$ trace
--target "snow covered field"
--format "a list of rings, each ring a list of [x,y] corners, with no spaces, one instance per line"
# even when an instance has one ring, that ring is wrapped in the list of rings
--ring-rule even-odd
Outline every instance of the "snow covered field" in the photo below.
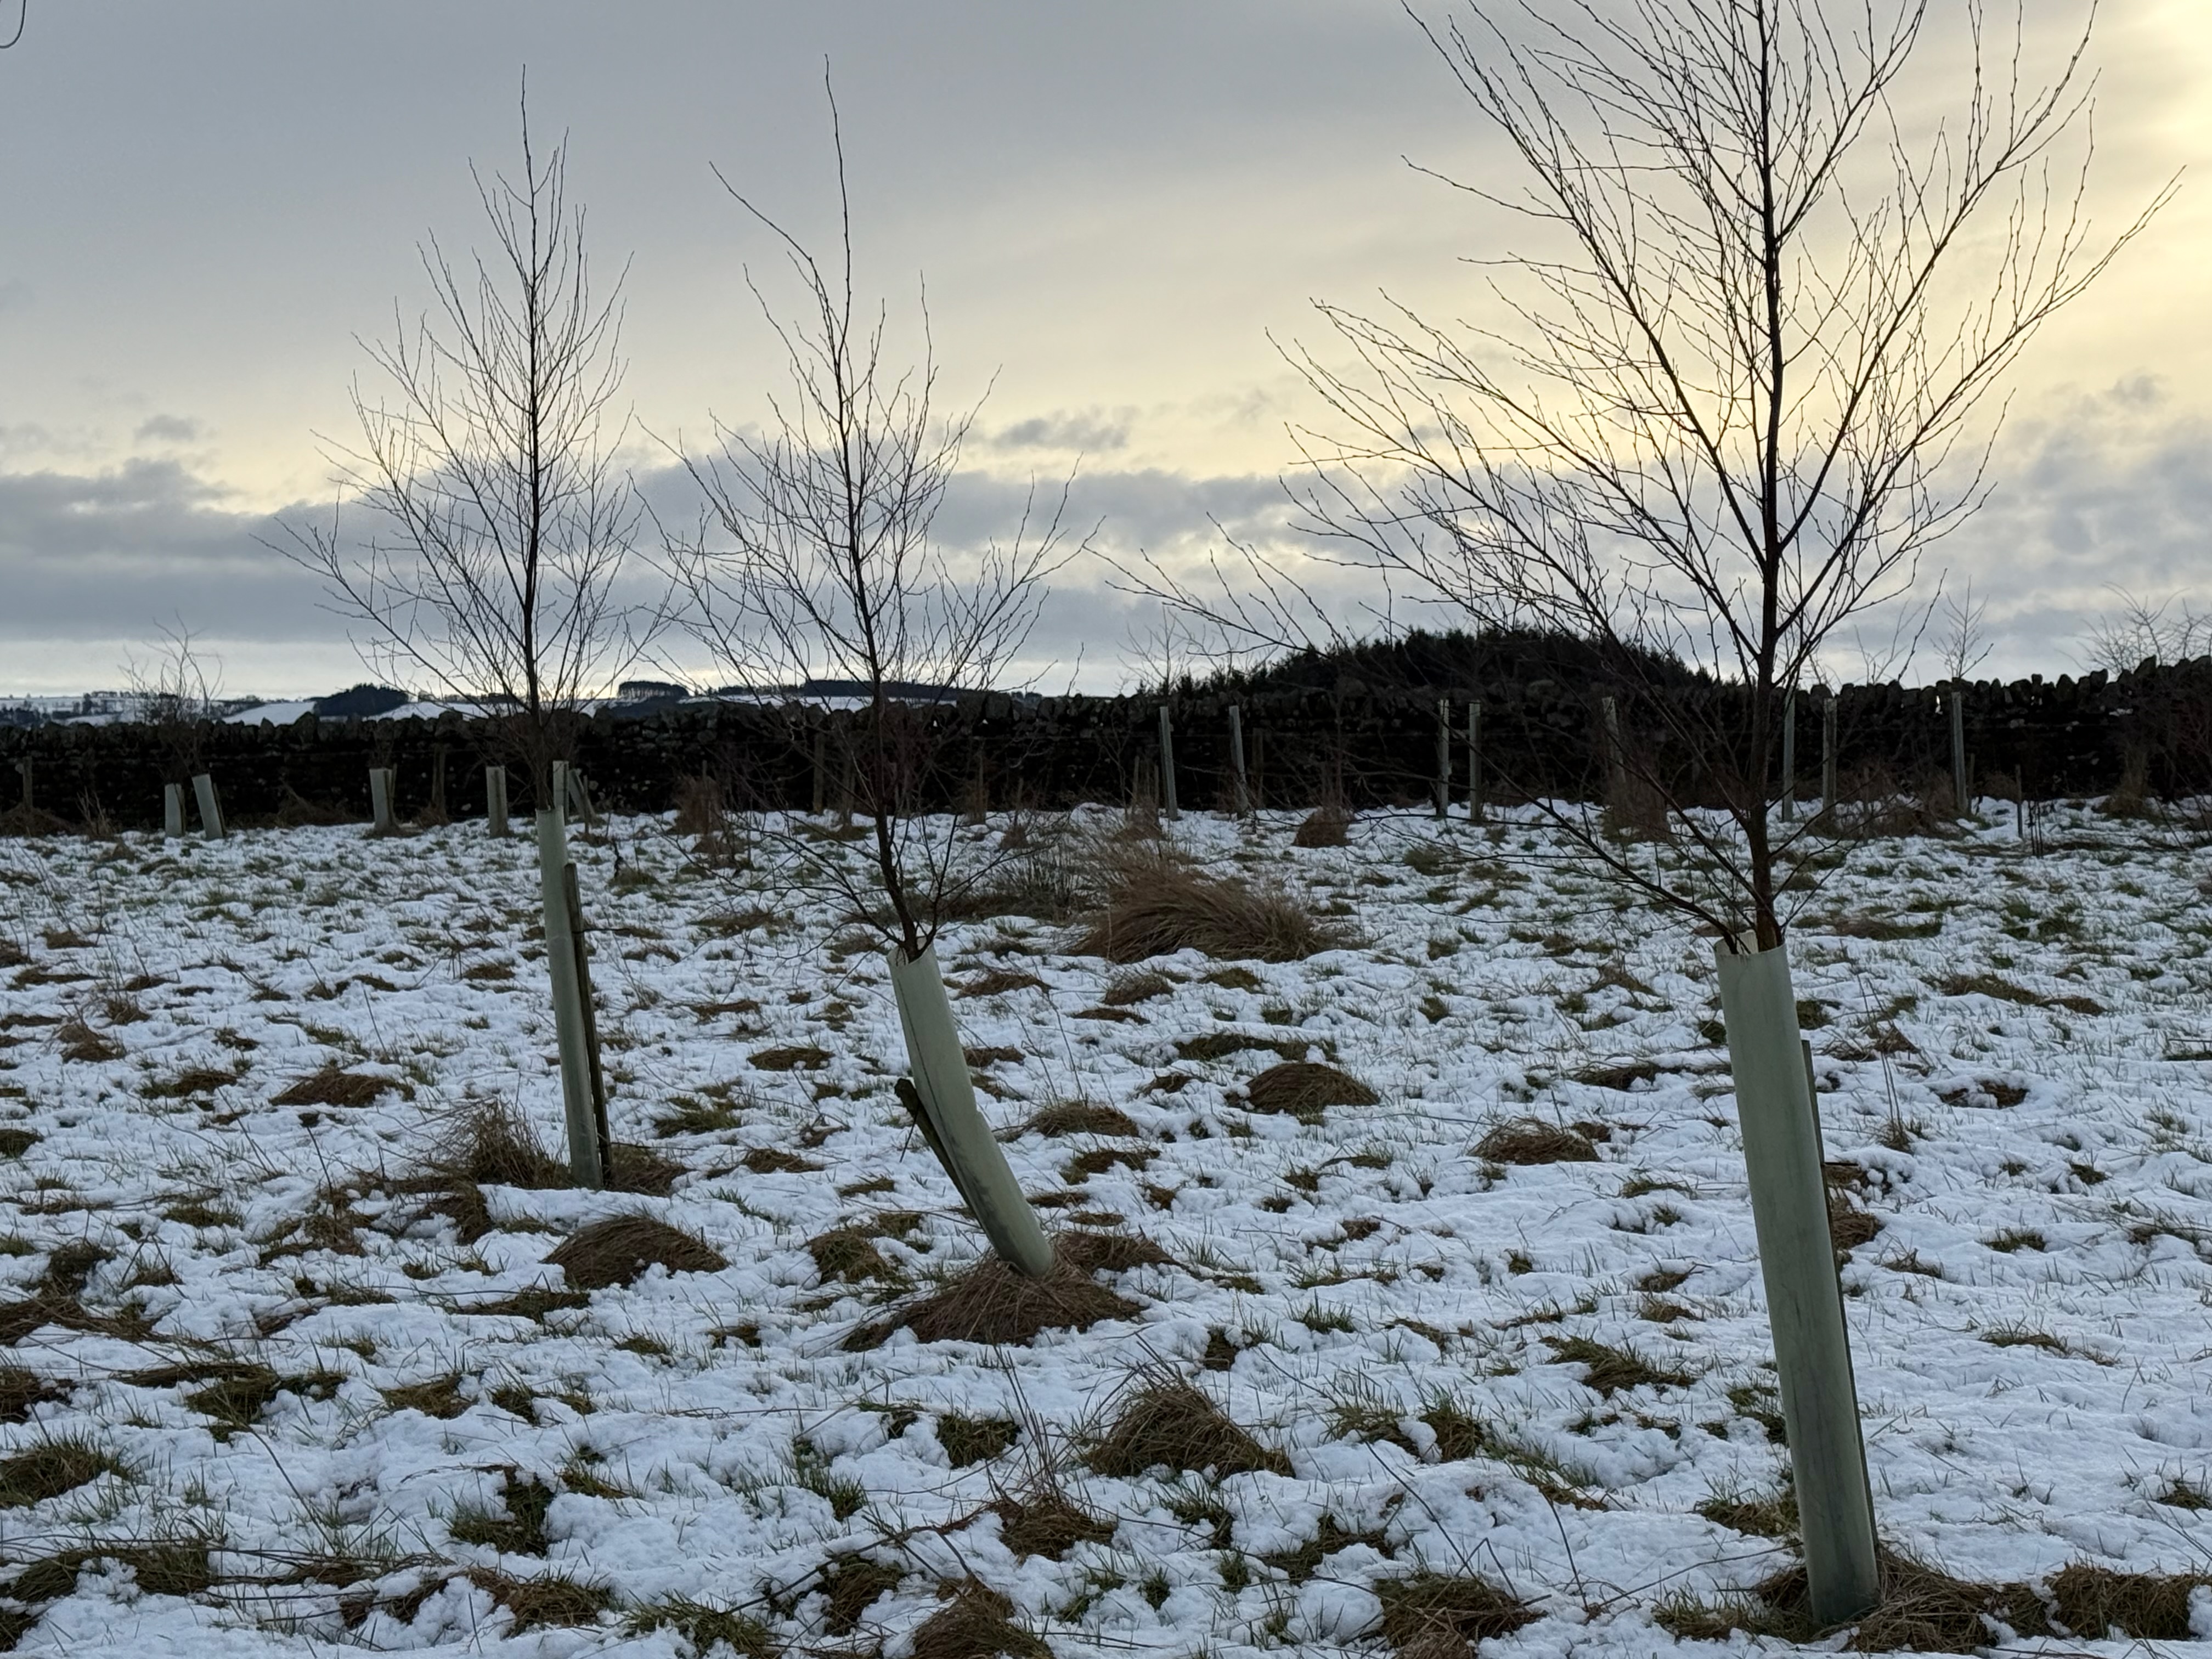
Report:
[[[1533,826],[1477,830],[1409,813],[1364,817],[1339,849],[1193,817],[1175,835],[1203,863],[1291,888],[1358,932],[1355,944],[1281,965],[1172,956],[1133,969],[1069,953],[1070,927],[1008,915],[959,925],[938,946],[996,1125],[1018,1176],[1060,1226],[1142,1237],[1164,1257],[1107,1276],[1128,1314],[999,1349],[878,1327],[982,1248],[891,1093],[902,1056],[883,963],[820,907],[692,865],[662,820],[624,819],[579,850],[616,1123],[638,1192],[593,1194],[489,1179],[481,1127],[516,1108],[551,1152],[561,1118],[531,848],[463,824],[376,842],[356,828],[245,832],[222,844],[0,841],[0,1632],[24,1652],[305,1656],[346,1646],[468,1654],[915,1653],[1462,1652],[1662,1651],[1794,1560],[1765,1319],[1706,941],[1559,867]],[[1875,841],[1811,902],[1793,949],[1820,1083],[1877,1513],[1887,1544],[1964,1581],[2021,1585],[2051,1617],[2088,1604],[2052,1590],[2063,1569],[2212,1573],[2212,854],[2171,831],[2060,811],[2053,852],[2027,856],[2005,823],[1954,841]],[[1254,1109],[1241,1085],[1273,1065],[1329,1060],[1378,1097],[1300,1114]],[[644,1215],[685,1234],[637,1234],[683,1270],[562,1247],[596,1221]],[[2021,1646],[2118,1654],[2143,1645],[2081,1628]],[[2182,1586],[2183,1618],[2212,1637],[2212,1592]]]

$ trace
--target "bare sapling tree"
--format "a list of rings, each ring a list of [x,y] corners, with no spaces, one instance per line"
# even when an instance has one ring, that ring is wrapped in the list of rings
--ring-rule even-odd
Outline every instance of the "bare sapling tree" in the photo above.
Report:
[[[204,727],[221,710],[222,693],[222,663],[200,647],[196,635],[179,620],[173,626],[158,626],[160,639],[143,657],[133,653],[124,664],[121,672],[138,720],[153,729],[162,758],[164,784],[184,785],[203,767]]]
[[[1771,806],[1785,697],[1809,679],[1836,630],[1909,594],[1923,556],[1986,498],[1991,393],[2044,322],[2084,291],[2157,208],[2100,241],[2087,224],[2087,20],[2041,85],[2029,74],[2026,15],[1992,32],[1978,6],[1960,8],[1958,38],[1938,43],[1926,0],[1471,0],[1449,20],[1420,27],[1517,168],[1518,192],[1455,185],[1528,240],[1486,264],[1490,289],[1475,322],[1438,322],[1395,303],[1372,315],[1322,304],[1336,349],[1289,353],[1328,411],[1325,431],[1302,432],[1304,521],[1332,560],[1384,575],[1492,629],[1533,625],[1594,641],[1620,680],[1601,731],[1613,795],[1640,793],[1677,856],[1644,858],[1605,834],[1601,814],[1553,805],[1570,841],[1656,902],[1711,926],[1817,1618],[1833,1622],[1861,1613],[1881,1594],[1878,1559],[1845,1325],[1828,1254],[1816,1106],[1801,1046],[1784,941],[1792,864],[1833,817],[1781,823]],[[1949,46],[1950,120],[1924,118],[1932,77],[1908,73]],[[1707,696],[1654,680],[1655,666],[1682,661],[1714,677]]]
[[[326,521],[286,521],[281,550],[323,579],[337,611],[364,629],[356,644],[374,669],[482,717],[495,757],[521,765],[541,805],[549,800],[550,763],[571,757],[580,708],[644,653],[665,609],[626,603],[641,509],[615,453],[628,421],[616,408],[622,382],[620,276],[604,295],[596,291],[585,244],[585,211],[568,194],[566,139],[543,150],[532,135],[525,91],[520,173],[475,178],[492,246],[456,263],[434,235],[417,249],[434,303],[410,325],[396,307],[391,338],[363,345],[385,385],[376,396],[354,386],[358,442],[325,445],[342,491]]]
[[[2113,675],[2133,672],[2146,663],[2171,666],[2212,653],[2212,612],[2199,611],[2185,598],[2173,595],[2160,602],[2114,587],[2117,609],[2094,622],[2082,637],[2081,653],[2089,667]]]
[[[1390,575],[1490,626],[1540,625],[1600,642],[1621,668],[1631,738],[1619,763],[1665,807],[1686,849],[1676,878],[1588,834],[1587,847],[1656,897],[1762,950],[1781,942],[1787,878],[1828,819],[1779,826],[1770,813],[1784,696],[1813,679],[1837,630],[1907,593],[1923,555],[1987,498],[1988,398],[2043,323],[2084,291],[2166,198],[2100,242],[2085,218],[2086,149],[2067,188],[2052,182],[2087,125],[2086,21],[2044,85],[2022,79],[2025,21],[1992,40],[1978,9],[1966,18],[1963,111],[1917,136],[1902,108],[1925,84],[1906,76],[1929,35],[1928,0],[1638,0],[1618,9],[1574,0],[1473,0],[1461,18],[1424,29],[1472,102],[1517,159],[1526,188],[1513,197],[1456,185],[1530,229],[1540,246],[1490,261],[1492,325],[1434,324],[1401,306],[1375,317],[1322,305],[1350,363],[1291,353],[1336,429],[1304,434],[1305,521],[1340,560]],[[1642,695],[1638,665],[1672,658],[1711,670],[1739,694],[1713,700]],[[1687,775],[1720,798],[1719,816],[1691,812]],[[1660,766],[1666,748],[1695,763]]]
[[[945,916],[980,876],[951,814],[927,809],[951,792],[945,744],[962,694],[1001,687],[1031,634],[1054,573],[1082,548],[1066,528],[1066,485],[1041,505],[1035,486],[1009,538],[962,550],[945,546],[933,530],[977,409],[943,413],[924,307],[917,362],[894,362],[887,304],[866,307],[855,297],[850,212],[841,133],[836,137],[841,235],[836,262],[826,267],[798,240],[724,180],[733,199],[777,240],[800,297],[795,317],[781,314],[748,271],[746,279],[782,349],[787,381],[761,429],[719,427],[717,453],[684,459],[706,504],[696,537],[671,540],[670,553],[692,601],[690,623],[726,672],[758,694],[805,701],[809,683],[832,688],[810,700],[868,845],[863,860],[814,826],[763,836],[785,848],[800,886],[836,896],[850,921],[876,930],[887,943],[915,1076],[906,1103],[1001,1255],[1026,1273],[1049,1268],[1051,1251],[976,1110],[933,951]]]
[[[1943,599],[1942,632],[1937,643],[1947,681],[1954,685],[1964,685],[1989,658],[1994,647],[1989,634],[1986,600],[1976,601],[1970,580],[1959,598]]]

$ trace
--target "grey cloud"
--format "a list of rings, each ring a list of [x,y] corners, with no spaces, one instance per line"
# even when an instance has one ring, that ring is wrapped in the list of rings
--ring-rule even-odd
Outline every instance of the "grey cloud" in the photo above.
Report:
[[[192,418],[167,414],[157,414],[143,422],[134,432],[134,441],[142,445],[150,442],[173,442],[181,443],[195,441],[204,435],[204,429],[201,422]]]
[[[1047,449],[1091,453],[1118,450],[1127,447],[1134,410],[1122,409],[1112,412],[1093,410],[1076,412],[1057,411],[1048,416],[1032,416],[989,434],[984,442],[994,450]]]
[[[265,516],[230,508],[223,489],[174,460],[141,459],[99,473],[76,474],[50,471],[0,475],[0,587],[9,597],[0,613],[0,637],[21,641],[106,640],[180,617],[189,627],[217,636],[282,641],[343,635],[317,607],[318,591],[312,579],[254,539],[270,527]],[[87,665],[91,678],[105,678],[106,664]]]

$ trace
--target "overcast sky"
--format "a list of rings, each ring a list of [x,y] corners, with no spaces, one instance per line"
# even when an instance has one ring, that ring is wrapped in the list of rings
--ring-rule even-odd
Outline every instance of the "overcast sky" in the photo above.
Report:
[[[1031,473],[1058,478],[1080,460],[1077,510],[1112,549],[1191,560],[1230,530],[1289,549],[1277,476],[1296,456],[1285,425],[1319,416],[1270,339],[1321,341],[1313,299],[1370,306],[1382,289],[1443,317],[1480,304],[1466,258],[1498,252],[1465,200],[1406,163],[1494,183],[1509,167],[1401,8],[1385,0],[1092,0],[1092,3],[453,3],[33,0],[24,39],[0,64],[0,695],[104,686],[167,624],[191,628],[220,656],[233,690],[319,692],[362,676],[348,631],[310,579],[258,544],[272,515],[330,501],[317,432],[345,438],[362,346],[428,301],[415,249],[428,232],[457,250],[483,240],[469,168],[513,167],[523,67],[540,130],[565,132],[599,268],[626,259],[632,464],[656,490],[665,449],[759,416],[775,365],[742,276],[775,254],[714,181],[714,167],[805,236],[827,229],[835,194],[821,73],[830,60],[842,109],[863,284],[903,304],[926,275],[939,361],[954,399],[992,390],[969,455],[971,524]],[[2212,516],[2212,356],[2206,330],[2212,193],[2195,181],[2099,288],[2043,335],[2016,377],[1990,508],[1944,555],[1991,603],[2002,670],[2057,672],[2107,585],[2203,596]],[[2172,173],[2212,151],[2212,9],[2201,0],[2106,0],[2093,53],[2101,74],[2091,212],[2116,228]],[[1038,647],[1089,685],[1111,687],[1143,617],[1087,564],[1066,572]],[[2027,0],[2038,27],[2079,8]]]

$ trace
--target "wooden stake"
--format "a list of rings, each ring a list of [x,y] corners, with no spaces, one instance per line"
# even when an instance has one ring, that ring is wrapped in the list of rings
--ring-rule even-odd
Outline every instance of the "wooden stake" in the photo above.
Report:
[[[485,768],[488,828],[491,836],[503,838],[510,835],[507,778],[504,765],[491,765]]]
[[[1180,821],[1180,813],[1176,787],[1171,716],[1168,704],[1164,701],[1159,707],[1158,714],[1162,798],[1165,817],[1170,821]]]
[[[172,782],[164,785],[163,814],[165,839],[179,839],[185,834],[185,816],[184,786]]]
[[[1249,818],[1253,812],[1252,794],[1248,776],[1240,706],[1231,703],[1227,710],[1235,807],[1239,818]]]
[[[1480,726],[1481,706],[1479,697],[1471,696],[1468,704],[1466,740],[1469,797],[1468,818],[1470,823],[1480,824],[1484,821],[1483,784],[1480,750]]]
[[[571,1176],[578,1186],[598,1189],[605,1185],[605,1176],[575,932],[570,905],[568,862],[562,815],[556,807],[536,812],[542,911],[557,1042]],[[556,762],[556,786],[565,782],[566,764]]]
[[[1823,758],[1822,763],[1822,813],[1832,818],[1837,811],[1838,799],[1838,698],[1832,690],[1822,701]]]
[[[1607,751],[1608,786],[1612,799],[1616,805],[1626,807],[1626,787],[1625,749],[1615,697],[1606,696],[1601,702],[1602,720]]]
[[[600,1168],[603,1174],[611,1169],[611,1146],[608,1122],[608,1105],[596,1016],[595,992],[590,966],[589,929],[581,909],[577,866],[571,860],[564,864],[565,897],[575,954],[579,995]]]
[[[1785,693],[1782,738],[1782,773],[1780,805],[1780,816],[1784,823],[1794,822],[1796,814],[1795,776],[1796,759],[1796,690],[1792,689]]]
[[[1965,697],[1963,683],[1956,684],[1948,696],[1955,812],[1961,817],[1969,815],[1972,809],[1968,792],[1970,780],[1966,754],[1964,728]]]
[[[1435,817],[1439,822],[1448,818],[1450,796],[1452,733],[1451,705],[1449,697],[1437,702],[1437,774],[1435,787]]]
[[[369,769],[369,779],[372,799],[372,835],[388,836],[395,832],[392,807],[392,781],[394,775],[392,769],[379,767]]]

